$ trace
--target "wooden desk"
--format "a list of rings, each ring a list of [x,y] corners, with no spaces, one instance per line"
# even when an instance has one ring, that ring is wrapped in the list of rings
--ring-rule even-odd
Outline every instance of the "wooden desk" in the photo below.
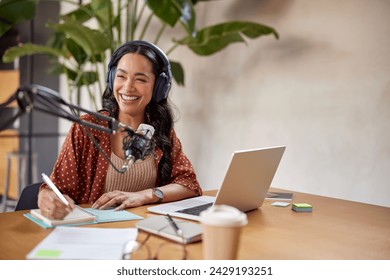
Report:
[[[390,208],[300,193],[294,193],[293,202],[306,202],[313,205],[313,213],[295,213],[288,207],[283,208],[270,205],[273,201],[266,200],[261,208],[247,213],[249,222],[242,232],[239,253],[239,259],[265,259],[272,260],[285,259],[294,260],[307,259],[338,260],[343,259],[390,260]],[[21,215],[27,211],[0,213],[0,259],[23,259],[51,230],[41,228]],[[202,242],[188,245],[189,259],[202,259]],[[112,227],[121,228],[134,226],[135,220],[126,222],[106,223],[95,225],[89,227]],[[135,214],[145,217],[153,215],[147,212],[147,205],[130,210]],[[152,249],[164,240],[157,237],[152,237],[148,242]],[[140,239],[145,238],[144,233],[140,233]],[[216,192],[205,192],[208,194]]]

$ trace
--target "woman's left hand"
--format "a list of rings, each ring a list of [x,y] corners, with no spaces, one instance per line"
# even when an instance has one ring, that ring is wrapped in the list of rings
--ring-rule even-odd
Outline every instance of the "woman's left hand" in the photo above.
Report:
[[[118,190],[110,192],[103,194],[94,204],[93,202],[92,208],[103,210],[113,207],[115,207],[115,210],[122,210],[127,208],[140,206],[144,204],[144,200],[145,198],[143,194],[139,192],[123,192]]]

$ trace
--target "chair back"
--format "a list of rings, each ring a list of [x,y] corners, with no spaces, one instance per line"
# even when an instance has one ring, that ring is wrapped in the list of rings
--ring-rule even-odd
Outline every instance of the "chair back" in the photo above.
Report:
[[[35,183],[25,187],[22,191],[22,192],[15,208],[15,211],[25,210],[36,209],[38,208],[38,199],[39,187],[41,186],[42,182],[38,182],[40,183]]]

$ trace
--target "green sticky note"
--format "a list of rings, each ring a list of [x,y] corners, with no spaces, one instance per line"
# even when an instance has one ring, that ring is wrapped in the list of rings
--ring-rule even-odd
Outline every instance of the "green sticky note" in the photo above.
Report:
[[[37,257],[48,257],[52,258],[59,257],[61,255],[61,251],[59,250],[42,249],[41,249],[37,251],[35,255]]]

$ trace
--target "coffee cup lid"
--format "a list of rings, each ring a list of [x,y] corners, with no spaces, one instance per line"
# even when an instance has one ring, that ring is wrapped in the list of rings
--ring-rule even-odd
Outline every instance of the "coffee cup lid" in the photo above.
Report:
[[[204,224],[218,226],[232,226],[234,227],[239,226],[243,226],[247,224],[247,218],[246,214],[231,206],[225,205],[214,205],[200,214],[200,222]]]

